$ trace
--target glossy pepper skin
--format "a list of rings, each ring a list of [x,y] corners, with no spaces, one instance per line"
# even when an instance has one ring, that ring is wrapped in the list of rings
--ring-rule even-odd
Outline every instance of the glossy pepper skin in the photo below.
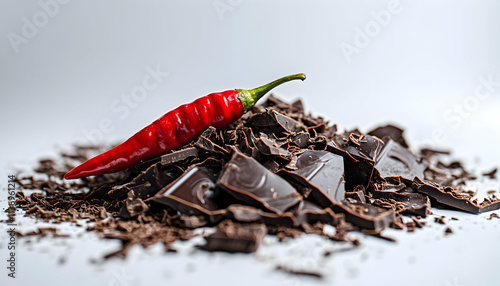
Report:
[[[198,136],[211,125],[219,129],[229,126],[255,105],[255,103],[271,89],[287,81],[298,79],[305,80],[305,74],[298,74],[281,78],[268,84],[252,90],[245,90],[239,89],[210,94],[200,98],[191,103],[183,105],[167,113],[135,134],[126,141],[112,149],[89,160],[73,169],[65,175],[64,179],[75,179],[90,176],[116,172],[161,155],[185,145]]]

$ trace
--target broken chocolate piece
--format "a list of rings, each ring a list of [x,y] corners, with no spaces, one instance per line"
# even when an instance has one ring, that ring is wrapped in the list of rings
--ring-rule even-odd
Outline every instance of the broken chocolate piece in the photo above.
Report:
[[[305,129],[303,125],[299,122],[287,116],[272,109],[268,109],[265,113],[259,113],[254,115],[249,118],[249,124],[253,127],[261,128],[263,131],[267,130],[269,131],[264,133],[283,133],[281,132],[291,133],[303,131]]]
[[[366,203],[365,192],[364,187],[362,186],[358,186],[354,191],[350,192],[345,192],[345,198],[354,199],[354,200],[362,202],[362,203]]]
[[[230,152],[217,144],[213,142],[209,139],[201,135],[200,135],[197,140],[194,144],[194,146],[202,150],[209,152],[218,153],[224,155],[228,155],[229,153]]]
[[[169,165],[186,159],[191,157],[195,157],[198,156],[198,149],[194,147],[190,147],[188,148],[183,149],[176,151],[171,152],[173,153],[166,154],[161,156],[161,161],[160,161],[162,165]]]
[[[268,213],[250,206],[238,205],[230,205],[227,209],[226,217],[235,221],[242,222],[262,222],[267,225],[271,225],[288,227],[292,227],[296,224],[295,221],[295,217],[291,213],[287,212],[280,215],[273,213]]]
[[[296,146],[300,148],[304,148],[308,146],[310,137],[309,133],[305,132],[299,132],[292,136],[291,137],[291,142]]]
[[[325,223],[332,225],[336,225],[340,223],[344,218],[344,214],[336,214],[329,208],[322,208],[308,201],[303,200],[299,205],[297,209],[298,216],[297,223],[298,225],[302,225],[302,223],[306,223],[311,225],[318,222]]]
[[[385,125],[387,126],[382,126],[375,129],[367,133],[370,135],[375,136],[383,140],[386,145],[391,138],[392,140],[398,143],[403,147],[405,148],[409,148],[409,147],[403,135],[404,130],[398,127],[391,125]]]
[[[373,230],[380,231],[384,229],[390,225],[395,219],[395,213],[393,209],[388,210],[383,208],[378,207],[374,205],[357,202],[356,203],[352,203],[345,201],[341,203],[336,203],[332,206],[332,210],[336,213],[341,213],[345,214],[345,220],[363,229]]]
[[[460,194],[450,187],[439,187],[426,183],[416,177],[414,183],[418,188],[418,192],[428,195],[430,197],[440,204],[458,209],[472,213],[477,214],[498,209],[500,208],[500,199],[494,199],[490,200],[486,198],[482,203],[477,203],[471,200],[470,196]]]
[[[212,234],[205,237],[206,241],[206,245],[198,246],[201,249],[206,250],[211,252],[216,251],[221,251],[233,253],[239,252],[248,253],[255,252],[266,233],[266,227],[262,224],[244,224],[234,223],[229,220],[225,220],[218,225],[215,233]]]
[[[358,130],[351,132],[347,132],[343,134],[337,134],[332,138],[336,146],[352,154],[357,155],[361,155],[368,158],[372,160],[376,160],[381,151],[384,146],[383,141],[378,138],[373,136],[360,134]]]
[[[328,207],[333,203],[344,199],[344,183],[343,179],[344,167],[342,156],[335,155],[327,151],[321,151],[309,150],[299,155],[295,166],[297,170],[286,170],[280,171],[280,175],[285,176],[311,189],[311,194],[318,203],[324,207]]]
[[[364,188],[368,188],[374,170],[375,160],[379,154],[383,146],[383,142],[379,139],[375,137],[367,135],[359,135],[355,133],[336,134],[333,141],[327,143],[326,150],[343,157],[344,163],[344,168],[345,188],[348,190],[352,190],[361,184]]]
[[[274,139],[272,140],[268,138],[265,134],[261,134],[260,138],[259,139],[256,144],[257,147],[261,153],[265,155],[272,156],[286,157],[290,156],[290,152],[278,146]]]
[[[407,149],[400,145],[395,141],[391,139],[385,145],[376,161],[375,167],[380,173],[382,177],[399,176],[409,179],[413,179],[415,177],[424,178],[424,171],[427,165],[422,159],[412,153]]]
[[[404,207],[402,210],[404,214],[414,215],[418,215],[423,217],[427,217],[430,213],[431,204],[429,198],[425,195],[417,192],[410,187],[407,187],[404,183],[396,186],[375,184],[375,187],[373,193],[373,199],[382,199],[386,200],[396,208],[396,204],[399,203]]]
[[[289,184],[282,178],[268,170],[254,159],[237,152],[235,152],[232,158],[226,165],[219,178],[217,184],[230,195],[247,204],[261,209],[281,214],[291,207],[299,203],[302,199],[299,193]]]
[[[184,214],[191,215],[202,215],[209,216],[219,214],[221,208],[214,199],[216,196],[214,178],[208,171],[198,167],[194,167],[186,171],[186,172],[174,182],[161,190],[156,194],[153,200],[159,203],[164,204]]]
[[[107,194],[107,195],[113,199],[124,198],[132,189],[134,192],[135,198],[147,199],[155,195],[158,191],[169,183],[173,181],[175,175],[171,175],[165,172],[160,171],[158,164],[154,164],[138,175],[134,179],[128,183],[123,185],[117,185],[111,188]]]
[[[280,99],[274,96],[274,94],[271,94],[265,102],[263,102],[263,106],[266,107],[271,107],[274,109],[281,111],[285,113],[291,113],[289,112],[295,113],[295,112],[303,114],[304,112],[303,105],[300,99],[296,100],[295,102],[291,104]]]

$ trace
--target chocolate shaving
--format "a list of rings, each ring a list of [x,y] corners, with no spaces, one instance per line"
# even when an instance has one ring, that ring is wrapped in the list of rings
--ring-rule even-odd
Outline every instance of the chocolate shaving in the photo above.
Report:
[[[422,193],[427,195],[437,202],[443,205],[459,209],[468,212],[476,214],[493,210],[500,208],[500,199],[494,199],[490,200],[486,198],[483,202],[479,203],[475,200],[472,200],[470,196],[462,195],[457,192],[457,191],[450,187],[438,187],[424,182],[417,178],[416,178],[414,182],[417,187],[418,192]]]
[[[496,177],[496,175],[498,168],[496,168],[488,172],[483,173],[482,175],[490,178],[491,179],[495,179]]]
[[[302,270],[296,270],[286,266],[276,266],[276,270],[282,271],[290,274],[304,276],[319,278],[319,279],[323,278],[323,275],[321,273],[317,272]]]
[[[499,215],[496,213],[491,213],[489,217],[486,219],[490,220],[494,218],[499,218],[500,220],[500,215]]]

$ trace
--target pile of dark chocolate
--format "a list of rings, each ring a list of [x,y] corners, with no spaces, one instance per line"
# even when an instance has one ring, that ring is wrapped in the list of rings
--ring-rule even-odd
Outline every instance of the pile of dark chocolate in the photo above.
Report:
[[[210,226],[217,230],[206,237],[206,244],[199,247],[209,251],[254,252],[265,234],[275,235],[280,239],[295,237],[304,233],[316,233],[337,241],[346,241],[357,245],[359,241],[350,239],[347,232],[356,231],[384,238],[380,232],[387,227],[411,231],[426,224],[420,219],[431,214],[431,207],[450,208],[475,214],[500,208],[500,201],[494,194],[480,202],[472,199],[472,193],[461,188],[467,181],[476,179],[458,162],[445,164],[436,159],[440,151],[423,148],[418,155],[411,152],[403,136],[403,130],[391,125],[380,127],[366,134],[357,130],[340,132],[322,118],[306,114],[300,100],[290,104],[271,96],[262,106],[257,106],[229,127],[221,130],[210,128],[195,140],[181,149],[121,172],[73,181],[63,181],[63,175],[76,165],[105,150],[96,146],[76,147],[72,154],[63,153],[58,160],[42,160],[34,172],[46,174],[46,179],[20,178],[19,182],[23,190],[40,190],[29,195],[18,192],[18,205],[26,211],[26,215],[53,222],[69,221],[79,225],[78,220],[85,219],[93,223],[87,229],[101,234],[103,238],[122,240],[123,248],[106,256],[125,256],[132,245],[139,244],[145,247],[161,241],[167,251],[174,251],[172,241],[191,239],[196,228]],[[324,234],[323,227],[326,223],[336,227],[335,235]],[[42,234],[42,231],[29,233],[33,235]],[[403,216],[409,216],[411,220],[403,220]],[[486,175],[494,176],[496,170]]]

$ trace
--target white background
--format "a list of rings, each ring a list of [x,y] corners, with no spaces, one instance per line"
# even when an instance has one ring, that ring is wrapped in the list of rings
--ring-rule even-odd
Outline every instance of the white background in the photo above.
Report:
[[[499,17],[500,1],[259,1],[231,0],[207,1],[76,1],[54,5],[52,1],[10,1],[0,0],[0,155],[5,177],[16,167],[33,162],[73,143],[91,143],[87,133],[102,135],[102,142],[118,142],[125,139],[169,110],[211,92],[237,88],[252,88],[288,74],[303,72],[309,77],[303,82],[292,82],[275,89],[279,96],[288,100],[302,98],[308,110],[348,129],[357,127],[366,132],[380,124],[391,122],[405,128],[408,140],[413,150],[427,143],[437,148],[451,149],[455,158],[475,163],[477,172],[497,167],[500,160],[499,140],[500,50]],[[451,245],[414,241],[415,261],[407,265],[394,260],[398,253],[408,262],[409,250],[403,242],[395,246],[374,240],[373,245],[384,245],[390,254],[372,265],[387,264],[398,265],[411,276],[419,275],[426,267],[424,255],[439,255],[440,250],[451,257],[442,261],[446,274],[433,271],[431,277],[417,278],[409,283],[437,281],[432,285],[475,284],[471,278],[495,267],[484,264],[468,270],[463,259],[472,257],[474,262],[487,261],[497,264],[499,235],[498,221],[486,221],[481,216],[469,216],[471,229],[477,228],[479,232],[465,231],[450,239],[456,244]],[[96,268],[83,262],[84,272],[71,263],[61,268],[48,263],[46,271],[54,280],[80,271],[87,274],[82,277],[109,286],[109,276],[93,274]],[[122,94],[128,95],[141,88],[149,67],[169,74],[125,111]],[[339,270],[330,275],[327,281],[356,284],[371,280],[372,270],[359,266],[356,279]],[[262,277],[262,265],[256,263],[246,284],[278,281],[285,276]],[[34,269],[49,256],[22,251],[21,255],[34,256],[31,261],[24,260],[20,269]],[[147,279],[170,280],[161,275],[146,279],[137,271],[136,282],[140,284]],[[191,279],[215,281],[200,274],[200,269],[190,274]],[[30,282],[27,271],[22,271],[16,283]],[[346,56],[341,47],[349,45],[359,52]],[[478,250],[462,250],[462,255],[454,248],[470,244]],[[407,241],[424,234],[408,234],[399,239]],[[113,126],[109,131],[99,127],[104,120]],[[184,268],[183,263],[161,262],[172,267]],[[494,83],[488,90],[481,79],[489,79]],[[488,285],[494,285],[494,279],[479,277]],[[490,92],[487,98],[478,98],[477,89],[482,94]],[[360,33],[370,35],[360,44]],[[343,254],[349,260],[359,254]],[[312,281],[290,281],[302,285]],[[369,256],[375,255],[371,249],[365,248]],[[176,257],[169,254],[168,261],[175,261]],[[333,258],[332,267],[341,262]],[[5,179],[0,181],[0,187],[5,188]],[[429,236],[437,236],[430,227]],[[215,278],[225,271],[212,273]],[[0,273],[3,282],[6,274]]]

